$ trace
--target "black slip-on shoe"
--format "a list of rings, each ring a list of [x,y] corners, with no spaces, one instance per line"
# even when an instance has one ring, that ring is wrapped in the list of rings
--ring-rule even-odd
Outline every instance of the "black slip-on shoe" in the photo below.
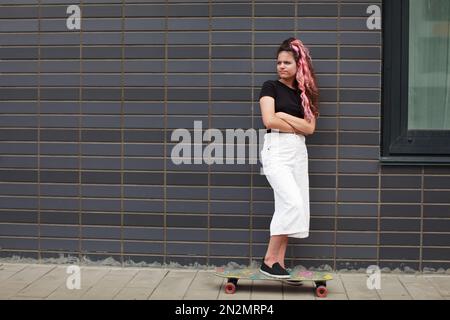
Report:
[[[272,267],[270,267],[263,262],[260,268],[260,272],[267,276],[274,278],[281,279],[286,279],[290,278],[290,274],[283,268],[281,266],[279,263],[275,263]]]

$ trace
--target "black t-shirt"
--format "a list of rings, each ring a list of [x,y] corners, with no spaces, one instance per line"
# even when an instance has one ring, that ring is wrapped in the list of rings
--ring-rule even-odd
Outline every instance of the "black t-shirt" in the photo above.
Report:
[[[304,112],[301,103],[302,98],[300,97],[301,91],[300,89],[293,89],[281,82],[277,80],[269,80],[264,83],[260,92],[259,100],[264,96],[269,96],[275,98],[275,112],[283,112],[300,118],[304,118]]]

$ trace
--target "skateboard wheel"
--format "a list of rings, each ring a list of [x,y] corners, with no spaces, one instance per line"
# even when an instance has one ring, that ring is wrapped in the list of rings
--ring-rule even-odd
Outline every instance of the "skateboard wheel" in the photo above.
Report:
[[[315,283],[317,288],[318,287],[323,286],[326,287],[327,285],[327,283],[322,281],[316,281]]]
[[[234,284],[236,286],[237,286],[238,280],[239,279],[233,278],[229,278],[228,280],[229,284],[230,282]]]
[[[323,298],[327,297],[328,291],[328,290],[325,286],[321,285],[322,286],[318,286],[315,291],[316,291],[316,293],[317,297],[322,298]]]
[[[228,282],[225,286],[225,293],[228,294],[234,294],[236,290],[236,285],[232,282]]]

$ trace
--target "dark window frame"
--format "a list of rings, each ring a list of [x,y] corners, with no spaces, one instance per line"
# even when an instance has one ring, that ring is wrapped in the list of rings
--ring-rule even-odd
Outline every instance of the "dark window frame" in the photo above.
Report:
[[[408,120],[408,86],[409,34],[409,0],[383,0],[383,65],[382,88],[382,107],[381,114],[382,118],[381,151],[380,162],[387,164],[404,164],[419,165],[450,164],[450,130],[407,130]]]

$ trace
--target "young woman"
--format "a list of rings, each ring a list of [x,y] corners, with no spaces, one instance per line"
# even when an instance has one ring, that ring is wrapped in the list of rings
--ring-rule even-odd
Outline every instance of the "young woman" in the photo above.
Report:
[[[305,136],[313,134],[316,126],[316,119],[319,115],[318,108],[318,89],[310,55],[308,50],[301,41],[295,38],[289,38],[282,43],[277,52],[277,70],[279,79],[266,81],[262,87],[260,95],[260,105],[263,123],[268,130],[264,137],[264,143],[261,153],[261,160],[266,177],[274,191],[275,211],[270,226],[270,239],[267,251],[259,271],[269,276],[279,278],[289,278],[290,274],[286,271],[284,260],[289,237],[296,238],[307,238],[309,234],[309,221],[310,217],[309,198],[308,156],[305,142]]]

